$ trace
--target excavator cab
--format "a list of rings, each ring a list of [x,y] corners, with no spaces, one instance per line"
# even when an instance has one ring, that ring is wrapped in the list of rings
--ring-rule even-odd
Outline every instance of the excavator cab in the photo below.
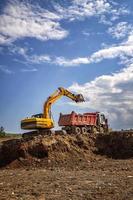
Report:
[[[35,118],[42,118],[43,116],[43,114],[41,113],[33,115],[30,117]]]

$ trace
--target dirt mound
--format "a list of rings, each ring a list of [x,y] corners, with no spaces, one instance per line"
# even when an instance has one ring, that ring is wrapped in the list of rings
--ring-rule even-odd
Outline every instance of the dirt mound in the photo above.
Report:
[[[4,167],[7,166],[11,168],[13,168],[23,166],[48,166],[69,165],[78,164],[78,162],[94,159],[94,157],[92,154],[95,148],[95,136],[87,135],[61,135],[57,134],[59,135],[43,136],[38,136],[34,137],[31,139],[20,139],[4,141],[1,146],[0,155],[0,167]]]
[[[0,167],[4,167],[13,168],[30,166],[33,167],[49,167],[62,166],[69,167],[73,168],[73,167],[82,165],[96,160],[101,158],[99,154],[105,155],[114,158],[126,158],[133,157],[133,133],[125,132],[113,132],[107,135],[103,134],[93,135],[86,134],[80,135],[54,134],[50,136],[49,135],[43,136],[37,136],[30,139],[16,139],[5,141],[1,144],[0,149]]]
[[[107,155],[109,157],[116,159],[125,159],[133,157],[133,131],[115,131],[105,135],[101,134],[98,135],[96,139],[96,141],[97,153],[103,155]]]

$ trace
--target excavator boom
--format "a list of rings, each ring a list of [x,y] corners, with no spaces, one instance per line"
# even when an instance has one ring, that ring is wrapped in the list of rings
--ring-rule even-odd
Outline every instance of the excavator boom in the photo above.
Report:
[[[84,100],[83,95],[81,94],[77,94],[77,95],[72,93],[66,89],[65,89],[61,87],[59,87],[58,90],[57,90],[50,96],[48,98],[44,104],[44,108],[43,115],[44,118],[51,118],[51,106],[52,104],[63,96],[65,96],[69,98],[77,103],[79,102],[83,102]]]
[[[77,103],[79,102],[83,102],[84,100],[83,95],[81,94],[74,94],[69,91],[68,90],[61,87],[59,87],[51,96],[50,95],[44,104],[43,111],[43,113],[41,114],[33,115],[32,117],[21,120],[21,128],[24,129],[28,130],[31,129],[42,130],[46,130],[50,129],[54,127],[54,123],[51,117],[51,106],[52,104],[63,96],[65,96],[69,98]]]

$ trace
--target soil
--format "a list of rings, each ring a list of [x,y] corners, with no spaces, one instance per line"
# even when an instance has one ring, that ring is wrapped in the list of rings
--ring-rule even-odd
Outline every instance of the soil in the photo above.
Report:
[[[29,139],[12,139],[0,142],[0,200],[57,200],[102,200],[133,200],[133,132],[113,132],[109,134],[87,135],[60,135],[60,134],[48,136],[39,136]]]

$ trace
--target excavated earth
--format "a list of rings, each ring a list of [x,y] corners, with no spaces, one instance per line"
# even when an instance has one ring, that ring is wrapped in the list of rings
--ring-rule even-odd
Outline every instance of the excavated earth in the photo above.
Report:
[[[27,139],[20,138],[18,139],[12,139],[0,142],[0,200],[16,200],[14,199],[23,200],[32,200],[36,199],[41,200],[50,200],[55,199],[60,200],[64,199],[65,200],[69,199],[74,200],[86,200],[103,199],[108,200],[112,199],[121,200],[133,200],[133,131],[122,131],[120,132],[113,132],[106,134],[91,134],[77,135],[57,134],[42,136],[37,136]]]

